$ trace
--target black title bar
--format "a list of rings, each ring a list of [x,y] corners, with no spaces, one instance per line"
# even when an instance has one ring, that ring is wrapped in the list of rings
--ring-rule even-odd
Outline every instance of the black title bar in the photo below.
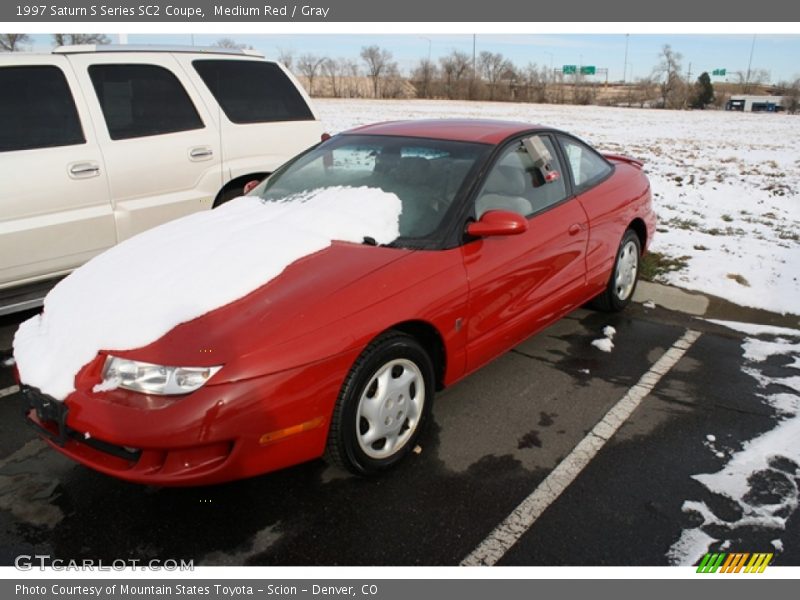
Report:
[[[0,4],[0,22],[26,23],[57,22],[280,22],[626,22],[800,22],[800,3],[777,3],[768,10],[758,3],[724,2],[717,0],[671,0],[667,2],[644,2],[640,0],[571,0],[567,2],[553,2],[509,0],[404,0],[400,2],[371,0],[313,0],[307,3],[264,0],[113,0],[106,2],[91,0],[62,0],[58,2],[12,1]]]

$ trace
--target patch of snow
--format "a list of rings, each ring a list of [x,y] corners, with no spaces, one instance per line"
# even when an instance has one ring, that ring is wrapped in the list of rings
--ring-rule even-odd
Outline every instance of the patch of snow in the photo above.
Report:
[[[121,380],[118,378],[111,378],[113,379],[104,380],[92,387],[92,391],[95,393],[110,391],[114,390],[118,388]]]
[[[756,324],[734,321],[711,319],[704,319],[707,321],[719,325],[727,327],[736,331],[750,335],[773,335],[777,336],[782,335],[794,337],[800,337],[800,330],[782,327]]]
[[[595,347],[604,352],[610,353],[613,349],[614,345],[611,339],[605,337],[603,338],[595,339],[590,343]]]
[[[701,525],[683,531],[681,538],[669,551],[668,556],[682,556],[685,539],[702,539],[703,528],[713,527],[713,531],[729,531],[732,539],[739,535],[737,529],[751,527],[779,532],[785,529],[787,521],[800,506],[800,491],[796,482],[800,472],[800,377],[780,377],[766,374],[757,367],[771,356],[800,353],[800,346],[781,339],[769,342],[748,338],[742,343],[746,358],[752,366],[743,367],[743,371],[756,379],[762,387],[783,385],[799,392],[773,394],[760,396],[778,411],[778,419],[773,429],[745,443],[740,450],[732,453],[726,465],[718,472],[693,475],[709,492],[726,497],[736,504],[742,516],[736,521],[722,520],[702,501],[686,501],[683,506],[684,512],[697,512],[704,521]],[[783,547],[780,539],[775,539],[773,545]],[[714,442],[713,435],[706,435],[707,442]]]
[[[781,539],[775,539],[770,542],[773,546],[775,548],[776,552],[782,552],[784,548],[784,547],[783,543]]]
[[[749,360],[755,362],[763,362],[769,356],[785,354],[800,354],[800,342],[794,344],[780,337],[774,341],[766,341],[755,338],[747,338],[743,346],[744,350],[744,357]]]
[[[335,240],[359,243],[368,235],[382,245],[397,239],[401,202],[397,196],[378,189],[333,187],[310,191],[283,201],[265,202],[253,195],[237,198],[212,211],[201,212],[153,228],[124,242],[99,255],[56,285],[44,300],[44,312],[21,324],[14,338],[14,353],[22,380],[61,401],[74,390],[74,376],[103,349],[117,351],[142,347],[155,341],[178,325],[239,299],[270,281],[296,260],[327,248]]]
[[[580,369],[579,372],[584,374],[589,375],[590,374],[590,370],[585,368],[584,369]]]
[[[602,331],[604,336],[612,340],[616,333],[616,329],[612,326],[608,325],[604,327]]]
[[[682,531],[680,538],[672,545],[668,552],[667,557],[671,564],[677,566],[689,566],[698,563],[706,553],[709,546],[717,540],[699,529],[687,529]]]
[[[716,436],[715,436],[712,434],[708,434],[707,436],[706,434],[706,438],[709,442],[713,442],[712,443],[716,441]]]
[[[719,458],[723,458],[725,457],[725,453],[720,451],[717,451],[715,454],[715,456]]]
[[[647,309],[652,309],[656,308],[656,303],[652,300],[647,300],[647,301],[643,303],[643,307]]]

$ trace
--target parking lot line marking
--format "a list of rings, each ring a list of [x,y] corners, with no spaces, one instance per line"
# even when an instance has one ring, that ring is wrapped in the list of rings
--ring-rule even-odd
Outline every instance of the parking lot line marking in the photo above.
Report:
[[[18,392],[20,388],[16,385],[15,385],[2,389],[0,389],[0,398],[14,394]]]
[[[495,565],[574,480],[649,394],[662,377],[668,373],[702,334],[697,331],[688,330],[676,341],[603,417],[595,426],[556,467],[534,491],[526,498],[461,562],[461,566]]]

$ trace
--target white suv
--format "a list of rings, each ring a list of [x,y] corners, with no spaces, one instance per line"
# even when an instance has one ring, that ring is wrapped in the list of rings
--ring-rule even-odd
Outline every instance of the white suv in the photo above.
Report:
[[[216,205],[241,193],[246,182],[264,177],[288,159],[320,140],[321,127],[300,84],[280,65],[250,51],[215,48],[124,46],[65,46],[46,54],[0,54],[0,301],[0,314],[38,305],[45,290],[58,278],[120,241],[157,224]]]

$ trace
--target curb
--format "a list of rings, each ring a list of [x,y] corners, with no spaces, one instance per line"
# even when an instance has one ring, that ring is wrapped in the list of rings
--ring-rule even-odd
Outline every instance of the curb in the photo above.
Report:
[[[800,328],[800,315],[775,313],[760,309],[741,306],[730,302],[722,298],[654,282],[640,280],[633,298],[634,302],[645,304],[649,302],[666,309],[697,317],[750,323],[754,324],[775,326],[796,329]]]

